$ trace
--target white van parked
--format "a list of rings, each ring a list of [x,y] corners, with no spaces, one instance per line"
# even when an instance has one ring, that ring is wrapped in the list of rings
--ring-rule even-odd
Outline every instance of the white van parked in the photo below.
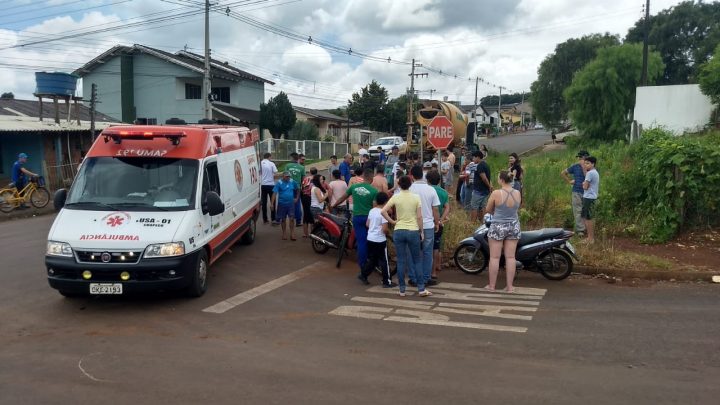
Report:
[[[49,232],[45,262],[50,286],[66,296],[106,294],[123,294],[140,291],[183,289],[191,296],[201,296],[207,289],[208,267],[238,240],[248,244],[254,242],[260,197],[259,162],[256,145],[259,139],[258,132],[247,128],[212,125],[168,125],[162,126],[113,126],[103,131],[90,149],[70,190],[58,192],[55,197],[56,208],[62,207]]]

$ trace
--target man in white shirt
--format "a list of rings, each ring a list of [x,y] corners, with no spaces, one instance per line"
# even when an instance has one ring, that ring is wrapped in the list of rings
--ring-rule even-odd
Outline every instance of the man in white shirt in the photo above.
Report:
[[[358,146],[359,146],[359,150],[358,153],[360,158],[364,157],[363,156],[368,154],[368,151],[363,144],[364,143],[359,143]]]
[[[273,190],[275,183],[275,178],[278,170],[275,164],[270,160],[271,156],[271,153],[265,153],[260,165],[261,177],[261,200],[263,223],[268,224],[267,209],[268,198],[272,202]],[[271,219],[274,225],[276,221],[276,211],[274,205],[271,204]]]
[[[437,284],[431,277],[432,266],[433,260],[433,249],[434,235],[439,229],[439,210],[440,202],[439,197],[435,189],[426,182],[423,177],[424,173],[421,167],[416,165],[411,168],[411,175],[414,181],[409,190],[409,191],[420,196],[423,221],[422,240],[421,244],[422,254],[422,266],[425,286]],[[415,285],[418,280],[410,280],[410,285]]]

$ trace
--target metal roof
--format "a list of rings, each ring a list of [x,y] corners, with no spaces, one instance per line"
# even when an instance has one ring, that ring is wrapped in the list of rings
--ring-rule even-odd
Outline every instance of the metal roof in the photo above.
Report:
[[[0,117],[6,116],[11,117],[30,117],[37,121],[39,117],[39,100],[24,100],[0,98]],[[43,102],[43,119],[54,120],[54,104],[46,98]],[[81,103],[76,104],[80,110],[80,121],[90,121],[90,112],[89,108]],[[117,122],[112,117],[96,112],[96,122]],[[64,101],[59,101],[60,115],[61,120],[67,118],[67,107]],[[71,118],[76,119],[75,103],[71,102]]]
[[[204,56],[199,55],[188,51],[180,51],[175,54],[143,45],[136,44],[132,46],[117,45],[88,62],[72,73],[82,77],[93,71],[100,65],[117,56],[125,54],[145,53],[183,67],[191,71],[202,74],[204,70]],[[210,62],[211,66],[211,76],[235,81],[243,79],[256,81],[271,84],[275,83],[268,80],[241,70],[231,65],[227,62],[223,62],[216,59],[211,58]]]
[[[41,132],[45,131],[54,132],[81,131],[90,131],[90,121],[81,121],[79,126],[75,120],[69,122],[62,118],[60,124],[56,124],[53,119],[41,121],[33,117],[28,117],[0,115],[0,134],[6,132]],[[112,125],[118,125],[114,122],[96,122],[96,130],[101,130]]]
[[[294,106],[293,107],[294,110],[313,117],[331,121],[347,122],[347,118],[344,118],[324,111]]]

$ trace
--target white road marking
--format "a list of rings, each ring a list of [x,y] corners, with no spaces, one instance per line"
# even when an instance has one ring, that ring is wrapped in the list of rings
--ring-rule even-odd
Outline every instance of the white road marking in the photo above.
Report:
[[[460,291],[456,292],[449,290],[442,290],[435,288],[431,290],[433,294],[432,298],[443,298],[455,300],[478,302],[487,302],[503,304],[534,305],[539,305],[539,302],[533,301],[542,299],[542,297],[516,297],[516,294],[510,294],[502,295],[494,293],[472,293]],[[367,292],[376,293],[389,294],[397,296],[397,290],[390,289],[379,286],[375,286],[368,289]],[[408,297],[416,295],[416,292],[406,291]]]
[[[84,357],[79,360],[78,365],[78,366],[82,373],[90,379],[96,382],[112,382],[108,380],[99,379],[95,377],[90,374],[83,368],[82,364],[83,360],[85,357]],[[99,353],[92,353],[87,356],[86,357],[92,357],[90,356],[100,355],[101,353],[97,352]]]
[[[359,302],[407,308],[421,310],[431,310],[435,312],[442,312],[459,314],[472,315],[510,319],[531,320],[532,316],[502,313],[500,311],[519,311],[534,312],[538,309],[534,307],[502,306],[447,303],[438,303],[431,301],[413,301],[409,300],[369,297],[354,297],[350,300]]]
[[[544,296],[547,290],[545,289],[522,287],[515,287],[515,293],[507,293],[502,290],[497,290],[491,294],[500,294],[513,296],[518,295],[533,295]],[[437,283],[437,288],[460,290],[473,291],[477,292],[478,290],[482,291],[483,290],[473,286],[472,284],[443,282]]]
[[[451,321],[449,317],[445,315],[435,313],[387,307],[359,306],[341,306],[330,312],[330,314],[334,315],[370,319],[409,323],[467,328],[500,331],[524,333],[528,330],[526,327],[500,325],[465,322]]]
[[[547,290],[543,289],[517,287],[515,293],[491,292],[462,283],[447,283],[443,282],[432,288],[433,295],[420,300],[407,298],[417,296],[416,292],[406,291],[407,297],[397,298],[397,291],[376,286],[367,289],[367,293],[393,294],[396,298],[355,296],[350,299],[355,302],[376,305],[343,305],[333,310],[329,314],[349,317],[409,323],[521,333],[525,333],[528,328],[523,326],[492,324],[451,320],[451,315],[469,315],[517,321],[532,321],[532,316],[527,312],[537,312],[539,305]],[[473,303],[449,302],[444,300],[471,302]],[[525,312],[520,314],[515,312]]]
[[[260,296],[300,279],[308,275],[313,271],[317,269],[323,262],[315,262],[296,271],[236,295],[202,310],[204,312],[220,314]]]

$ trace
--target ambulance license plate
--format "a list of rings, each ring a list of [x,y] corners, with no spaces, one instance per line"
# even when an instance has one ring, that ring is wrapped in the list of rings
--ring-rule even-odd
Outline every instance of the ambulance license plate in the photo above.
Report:
[[[118,295],[122,294],[122,284],[118,283],[90,283],[90,294],[103,295]]]

